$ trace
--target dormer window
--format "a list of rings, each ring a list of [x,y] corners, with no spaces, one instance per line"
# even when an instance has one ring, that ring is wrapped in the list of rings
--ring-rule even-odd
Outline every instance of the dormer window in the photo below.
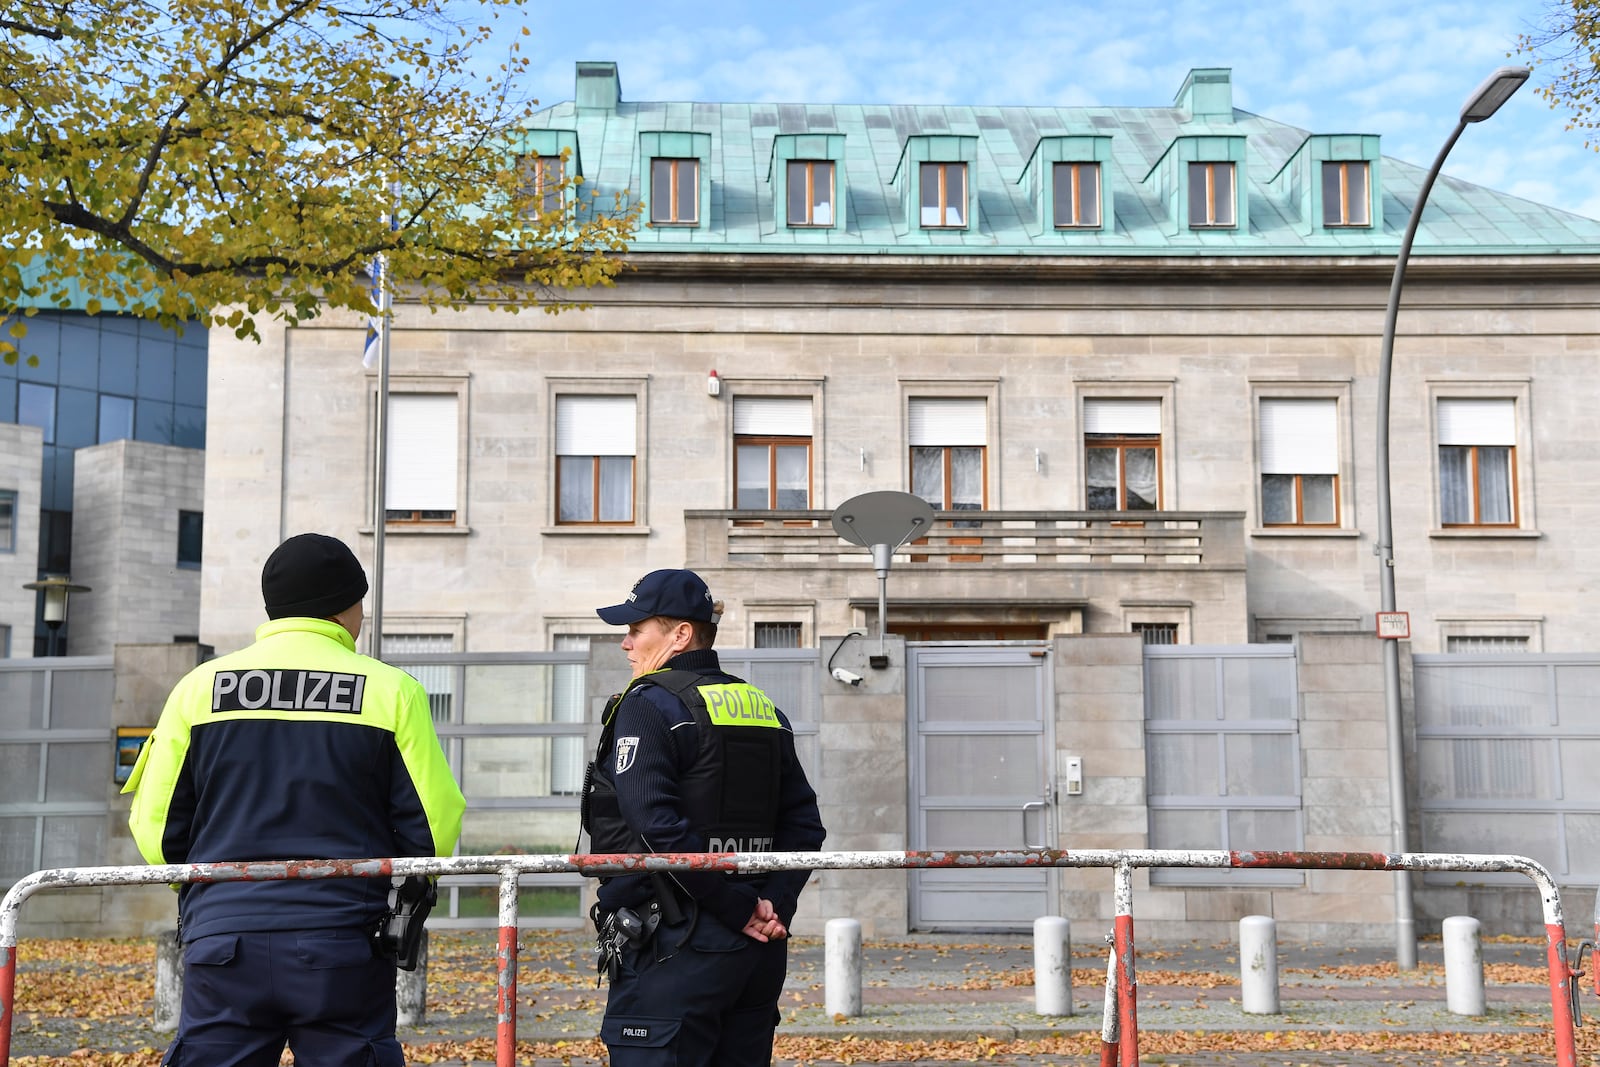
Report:
[[[1093,162],[1058,162],[1053,165],[1053,215],[1055,228],[1100,228],[1101,222],[1100,165]]]
[[[565,175],[564,160],[558,155],[530,155],[521,157],[520,162],[522,184],[520,192],[528,198],[527,205],[530,212],[547,213],[561,210],[562,194],[561,185]]]
[[[1188,169],[1188,214],[1190,228],[1230,228],[1236,226],[1235,168],[1232,162],[1190,162]]]
[[[693,225],[698,222],[699,160],[691,158],[653,158],[651,164],[650,216],[653,224],[678,224]]]
[[[836,216],[834,183],[835,166],[832,161],[818,160],[790,160],[787,165],[788,225],[799,227],[832,227]]]
[[[966,227],[966,163],[925,162],[920,165],[920,221],[923,228],[962,228]]]
[[[1371,227],[1372,221],[1369,174],[1369,163],[1363,160],[1350,161],[1323,161],[1322,166],[1322,193],[1323,225],[1329,227]]]

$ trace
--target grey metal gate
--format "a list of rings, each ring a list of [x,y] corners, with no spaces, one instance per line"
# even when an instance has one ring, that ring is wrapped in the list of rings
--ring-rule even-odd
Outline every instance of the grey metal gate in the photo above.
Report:
[[[111,797],[115,791],[111,724],[112,658],[108,656],[0,660],[0,884],[9,884],[40,868],[104,861]]]
[[[1049,656],[1043,643],[1008,645],[907,645],[911,844],[912,850],[1054,848],[1054,784],[1049,756],[1052,751]],[[909,918],[913,930],[1028,930],[1037,917],[1051,913],[1054,872],[1046,868],[916,869],[910,873]]]
[[[1461,849],[1517,851],[1540,861],[1563,885],[1600,885],[1600,656],[1589,654],[1512,654],[1417,654],[1413,658],[1422,847],[1432,850]],[[1507,881],[1508,875],[1479,875],[1483,882]],[[1445,881],[1445,875],[1428,875],[1427,882]]]

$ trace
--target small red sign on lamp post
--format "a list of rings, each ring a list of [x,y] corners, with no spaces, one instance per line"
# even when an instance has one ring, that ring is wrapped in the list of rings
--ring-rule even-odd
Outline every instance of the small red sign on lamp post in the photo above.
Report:
[[[1395,611],[1390,612],[1378,611],[1376,615],[1376,633],[1378,637],[1388,639],[1409,639],[1410,635],[1409,626],[1409,612]]]

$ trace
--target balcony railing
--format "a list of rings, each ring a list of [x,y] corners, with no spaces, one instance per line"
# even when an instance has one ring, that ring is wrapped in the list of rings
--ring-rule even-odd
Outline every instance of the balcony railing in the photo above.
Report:
[[[938,512],[927,536],[902,546],[895,554],[895,565],[952,565],[1062,569],[1131,567],[1141,569],[1243,569],[1243,512],[960,511]],[[789,511],[718,510],[685,512],[688,566],[716,567],[750,565],[797,567],[859,567],[866,550],[839,537],[831,523],[832,512],[819,510]]]

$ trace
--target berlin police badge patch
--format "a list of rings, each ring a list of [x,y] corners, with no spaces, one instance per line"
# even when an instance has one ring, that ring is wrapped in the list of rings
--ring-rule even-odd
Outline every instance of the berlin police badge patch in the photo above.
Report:
[[[616,773],[621,774],[630,769],[634,762],[640,739],[636,736],[629,736],[616,739]]]

